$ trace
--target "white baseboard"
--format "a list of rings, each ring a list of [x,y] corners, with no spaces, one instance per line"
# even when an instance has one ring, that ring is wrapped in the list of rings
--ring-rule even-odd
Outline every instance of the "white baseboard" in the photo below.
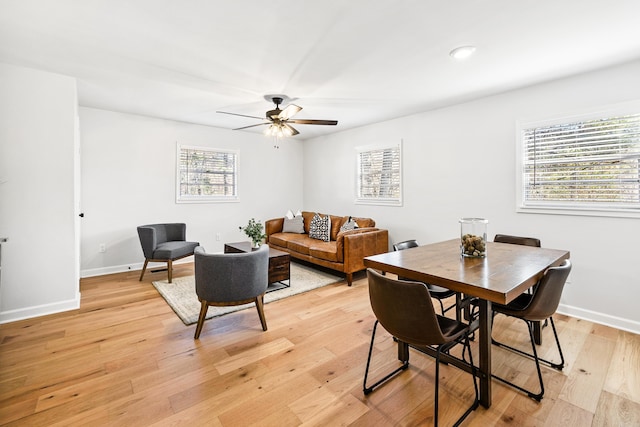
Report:
[[[585,320],[622,330],[638,334],[640,334],[640,322],[593,311],[584,309],[577,307],[560,304],[557,311],[558,313]]]
[[[80,277],[83,278],[119,273],[130,271],[141,270],[144,263],[135,263],[137,264],[132,264],[113,266],[90,269],[80,270]],[[154,262],[154,268],[158,268],[156,267]],[[150,269],[149,265],[147,268]]]
[[[119,273],[130,271],[142,270],[143,262],[138,263],[90,269],[80,270],[80,277],[83,278],[92,277],[110,274]],[[166,268],[166,263],[150,263],[147,267],[147,271],[159,268]],[[176,265],[187,263],[193,263],[193,257],[188,257],[172,263]]]
[[[79,309],[81,297],[80,292],[77,292],[75,299],[63,301],[20,309],[12,310],[4,312],[0,312],[0,324],[8,323],[57,313]]]

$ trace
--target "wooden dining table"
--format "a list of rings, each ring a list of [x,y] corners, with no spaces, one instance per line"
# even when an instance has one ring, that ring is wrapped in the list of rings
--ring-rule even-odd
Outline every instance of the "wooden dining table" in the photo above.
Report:
[[[486,409],[491,406],[491,303],[507,304],[537,283],[549,267],[559,265],[570,256],[570,251],[491,242],[487,242],[487,255],[483,258],[470,258],[461,256],[459,238],[404,250],[391,252],[364,258],[364,266],[374,269],[395,274],[407,280],[413,280],[445,287],[466,296],[476,297],[479,310],[478,322],[479,338],[479,367],[471,367],[471,371],[478,376],[480,384],[480,402]],[[399,346],[398,353],[400,358],[402,353]]]

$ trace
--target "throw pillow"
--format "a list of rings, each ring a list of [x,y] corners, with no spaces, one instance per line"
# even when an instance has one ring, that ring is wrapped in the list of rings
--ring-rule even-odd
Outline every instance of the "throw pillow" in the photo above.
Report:
[[[341,226],[340,231],[347,231],[359,228],[357,222],[350,216],[347,222],[346,222]]]
[[[285,217],[282,232],[300,233],[300,234],[304,233],[304,221],[302,215],[297,215],[290,219]]]
[[[292,211],[290,210],[289,209],[285,215],[285,218],[288,219],[292,219],[296,216],[300,216],[302,215],[300,210],[299,209],[295,215],[294,215]]]
[[[327,242],[331,241],[330,240],[330,236],[331,224],[329,215],[321,217],[317,212],[312,219],[310,224],[309,237]]]

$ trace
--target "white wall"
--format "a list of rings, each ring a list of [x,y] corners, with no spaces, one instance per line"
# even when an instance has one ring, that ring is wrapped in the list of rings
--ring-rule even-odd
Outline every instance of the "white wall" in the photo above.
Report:
[[[209,252],[222,251],[224,242],[249,240],[238,228],[253,217],[262,221],[284,215],[288,209],[302,208],[302,158],[303,143],[293,139],[282,141],[279,149],[273,148],[273,142],[260,133],[242,132],[80,107],[80,119],[82,142],[82,182],[81,205],[85,216],[82,221],[81,260],[81,275],[86,276],[140,269],[144,260],[136,229],[138,225],[163,222],[186,222],[188,240],[199,241]],[[181,144],[239,150],[239,203],[179,204],[175,203],[176,145]],[[106,244],[106,252],[99,253],[100,243]],[[145,280],[152,280],[154,276],[145,276]],[[220,240],[216,240],[216,233],[220,233]]]
[[[188,239],[198,240],[210,251],[221,251],[224,241],[247,240],[237,228],[252,217],[262,220],[283,215],[287,208],[374,217],[380,227],[389,228],[391,242],[415,237],[424,244],[457,236],[459,216],[481,216],[490,219],[489,231],[540,237],[544,246],[571,250],[574,268],[564,294],[560,311],[640,333],[640,316],[634,301],[640,287],[636,264],[635,238],[640,232],[638,219],[522,214],[515,213],[515,120],[559,115],[581,109],[640,99],[640,61],[633,63],[425,113],[303,142],[286,140],[277,151],[264,136],[80,107],[82,186],[81,271],[86,276],[140,268],[143,261],[135,226],[153,222],[186,221]],[[2,283],[0,287],[0,323],[77,307],[79,300],[75,245],[74,173],[76,94],[74,78],[0,64],[0,237],[10,237],[3,247]],[[240,199],[239,203],[175,204],[175,143],[240,149]],[[403,140],[404,180],[404,207],[355,206],[355,146]],[[100,243],[106,243],[106,253],[97,251]]]
[[[75,163],[77,148],[76,128],[77,102],[75,79],[63,76],[0,63],[0,236],[10,239],[2,247],[2,274],[0,288],[0,323],[76,308],[80,303],[76,245],[77,237],[75,226],[77,216],[75,201],[77,174]]]
[[[454,238],[459,232],[458,218],[468,216],[489,218],[489,235],[500,233],[540,237],[544,247],[568,249],[574,265],[569,284],[565,289],[560,310],[565,313],[640,333],[640,315],[636,299],[640,292],[640,278],[637,265],[637,239],[640,235],[640,219],[530,214],[516,213],[515,180],[516,120],[561,115],[577,110],[640,99],[640,60],[625,65],[519,90],[451,107],[360,128],[305,142],[304,160],[304,207],[308,210],[373,217],[380,227],[389,229],[392,243],[416,237],[422,244]],[[355,147],[372,143],[403,140],[404,184],[404,207],[389,207],[355,205]]]

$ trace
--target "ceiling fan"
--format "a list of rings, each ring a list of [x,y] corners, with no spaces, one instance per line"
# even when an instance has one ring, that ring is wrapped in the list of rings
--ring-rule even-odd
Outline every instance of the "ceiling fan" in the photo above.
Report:
[[[338,121],[334,120],[298,119],[292,119],[293,116],[299,112],[303,108],[294,104],[290,104],[283,109],[280,109],[280,105],[283,101],[284,95],[280,96],[271,96],[269,95],[264,98],[270,100],[275,104],[275,109],[267,111],[265,117],[261,117],[241,114],[221,111],[216,111],[219,113],[265,120],[261,123],[237,128],[232,130],[240,130],[265,125],[269,125],[264,134],[275,137],[294,136],[300,133],[289,124],[333,125],[337,125]]]

